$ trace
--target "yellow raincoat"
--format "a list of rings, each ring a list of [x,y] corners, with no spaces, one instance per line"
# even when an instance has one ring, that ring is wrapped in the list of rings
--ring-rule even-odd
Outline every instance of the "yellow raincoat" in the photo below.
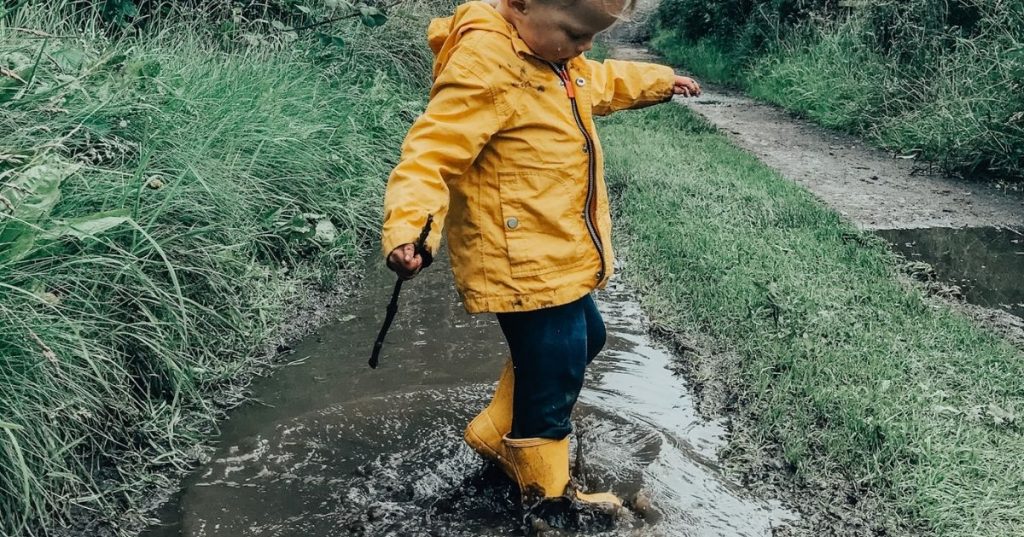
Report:
[[[391,174],[386,191],[382,245],[385,256],[402,244],[415,242],[430,213],[435,220],[426,244],[431,254],[438,250],[444,226],[455,283],[468,313],[526,311],[569,303],[606,284],[613,270],[609,205],[603,174],[603,156],[592,117],[670,100],[675,77],[672,68],[650,64],[614,61],[599,63],[578,56],[562,67],[537,59],[513,28],[491,5],[477,1],[461,5],[452,17],[432,20],[427,37],[436,56],[433,85],[427,110],[416,121],[403,144],[401,160]]]

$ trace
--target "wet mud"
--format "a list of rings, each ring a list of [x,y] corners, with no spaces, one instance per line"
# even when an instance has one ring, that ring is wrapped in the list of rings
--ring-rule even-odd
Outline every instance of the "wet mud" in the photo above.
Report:
[[[374,371],[365,366],[393,282],[381,267],[372,269],[364,292],[340,318],[294,348],[297,363],[254,386],[258,402],[238,408],[225,423],[215,455],[189,479],[179,496],[161,512],[162,523],[143,534],[148,537],[399,535],[465,536],[526,534],[515,485],[465,446],[460,435],[468,420],[486,404],[507,352],[494,317],[465,315],[450,282],[447,268],[440,263],[404,287],[399,313],[384,348],[381,367]],[[727,435],[723,423],[701,418],[681,378],[671,373],[672,353],[648,337],[640,309],[620,286],[596,295],[609,329],[608,345],[591,367],[575,416],[573,477],[589,491],[614,490],[634,507],[609,529],[587,531],[586,535],[715,536],[766,536],[796,517],[775,502],[757,498],[731,480],[715,458]]]
[[[932,229],[880,230],[876,232],[909,261],[926,263],[933,270],[926,273],[923,278],[932,278],[951,286],[957,286],[950,292],[962,295],[968,301],[974,304],[1003,311],[1024,318],[1024,232],[1009,228],[965,228],[959,229],[933,228]]]

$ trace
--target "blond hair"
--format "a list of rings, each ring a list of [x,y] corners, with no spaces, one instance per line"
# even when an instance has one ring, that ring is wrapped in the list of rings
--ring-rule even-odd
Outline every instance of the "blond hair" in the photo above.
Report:
[[[628,19],[635,9],[637,4],[637,0],[624,0],[623,8],[617,13],[612,13],[609,4],[615,0],[589,0],[597,2],[607,9],[608,13],[621,20]],[[565,8],[572,7],[582,0],[536,0],[545,4],[557,4],[561,7]]]

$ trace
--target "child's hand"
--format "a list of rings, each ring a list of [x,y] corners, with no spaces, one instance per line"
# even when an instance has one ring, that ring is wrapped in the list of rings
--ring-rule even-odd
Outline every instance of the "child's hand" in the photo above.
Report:
[[[389,255],[387,259],[387,266],[403,279],[410,279],[414,277],[422,267],[423,263],[423,259],[415,250],[415,245],[412,243],[406,243],[394,249]]]
[[[687,97],[696,97],[701,95],[701,90],[699,85],[693,78],[682,76],[676,76],[673,91],[673,95],[683,95]]]

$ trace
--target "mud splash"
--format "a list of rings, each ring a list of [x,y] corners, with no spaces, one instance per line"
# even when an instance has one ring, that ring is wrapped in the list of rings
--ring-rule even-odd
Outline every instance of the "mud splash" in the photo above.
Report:
[[[932,266],[939,281],[959,286],[968,302],[982,306],[1002,310],[1024,319],[1024,232],[1008,228],[930,228],[926,229],[912,229],[882,230],[876,232],[910,261],[922,261]]]
[[[493,316],[468,317],[458,302],[445,267],[440,264],[405,288],[400,314],[384,348],[381,370],[371,371],[365,365],[390,287],[389,275],[372,269],[367,293],[338,321],[295,347],[300,363],[262,381],[254,390],[261,403],[243,406],[225,423],[216,454],[187,481],[178,498],[163,511],[162,524],[143,534],[147,537],[402,535],[461,536],[525,534],[514,487],[498,470],[483,463],[460,439],[465,423],[486,403],[507,350]],[[574,445],[582,443],[584,457],[574,462],[574,478],[590,490],[612,490],[630,501],[641,497],[642,508],[624,517],[614,528],[591,535],[710,536],[764,536],[793,516],[773,502],[756,499],[728,479],[716,464],[715,451],[725,443],[723,425],[700,419],[682,381],[669,372],[670,352],[646,336],[639,307],[617,286],[597,296],[610,333],[607,347],[591,368],[575,417]]]

